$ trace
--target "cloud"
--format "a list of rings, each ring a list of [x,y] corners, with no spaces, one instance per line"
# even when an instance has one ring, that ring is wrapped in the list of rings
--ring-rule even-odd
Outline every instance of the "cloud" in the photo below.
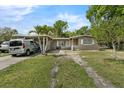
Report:
[[[48,25],[52,25],[54,24],[56,20],[63,20],[68,22],[69,26],[69,30],[72,31],[81,27],[85,25],[88,25],[89,27],[90,24],[86,18],[85,15],[85,13],[79,14],[75,14],[69,13],[69,12],[73,12],[73,13],[76,11],[71,10],[68,12],[64,8],[64,11],[60,11],[59,13],[59,11],[55,9],[50,6],[41,6],[43,7],[35,5],[23,6],[25,5],[21,6],[20,5],[16,6],[2,6],[1,4],[0,9],[0,26],[6,26],[13,27],[17,29],[21,32],[25,32],[25,33],[31,29],[33,28],[33,26],[38,24],[41,25],[47,24]],[[50,9],[54,9],[52,10],[50,12]],[[31,16],[26,16],[29,15]],[[28,22],[30,23],[27,23]]]
[[[15,22],[23,20],[23,18],[24,16],[29,14],[33,12],[33,8],[37,6],[0,6],[0,20],[8,22],[14,21]]]
[[[55,20],[60,20],[67,21],[69,25],[69,30],[73,30],[81,28],[83,26],[89,26],[90,24],[88,20],[86,18],[84,14],[80,15],[76,14],[62,13],[59,13],[59,14],[54,17],[56,18],[51,18],[53,19],[49,20],[51,23],[57,21]]]

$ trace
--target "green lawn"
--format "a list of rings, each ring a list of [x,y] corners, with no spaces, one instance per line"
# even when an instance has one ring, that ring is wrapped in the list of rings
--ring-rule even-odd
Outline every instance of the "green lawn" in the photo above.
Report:
[[[79,65],[75,63],[71,60],[67,60],[66,62],[61,62],[59,65],[59,71],[57,76],[58,84],[57,82],[57,87],[73,88],[79,88],[84,87],[82,88],[89,87],[95,87],[95,84],[94,84],[92,79],[88,77],[88,76],[84,70],[85,69],[82,69]]]
[[[112,54],[112,52],[102,51],[95,51],[97,52],[89,51],[83,51],[82,50],[81,55],[85,61],[87,61],[89,66],[93,67],[97,72],[98,74],[102,76],[106,79],[110,81],[117,87],[124,87],[124,62],[122,59],[121,61],[109,60],[108,61],[108,57],[110,59]],[[124,53],[123,54],[124,56]]]
[[[51,56],[42,56],[44,57],[39,56],[41,57],[36,57],[32,58],[20,63],[13,65],[10,67],[1,71],[0,72],[0,87],[29,87],[27,88],[33,87],[31,88],[38,87],[36,88],[41,87],[49,87],[50,83],[50,71],[54,62],[55,62],[55,58]]]
[[[51,70],[56,61],[59,65],[59,71],[56,77],[57,81],[57,86],[55,87],[95,87],[95,85],[93,83],[92,79],[90,79],[86,73],[84,71],[78,64],[76,64],[71,60],[69,60],[65,58],[62,59],[64,60],[60,60],[56,57],[50,56],[38,56],[13,65],[5,69],[0,71],[0,87],[8,87],[29,88],[46,88],[50,87],[51,79]]]

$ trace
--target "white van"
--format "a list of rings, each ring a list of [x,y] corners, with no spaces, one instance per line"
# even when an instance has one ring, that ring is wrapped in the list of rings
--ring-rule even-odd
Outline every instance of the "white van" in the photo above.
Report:
[[[10,41],[9,54],[13,56],[19,55],[22,54],[20,55],[24,54],[28,56],[33,52],[35,52],[35,48],[34,41],[31,39],[11,39]]]

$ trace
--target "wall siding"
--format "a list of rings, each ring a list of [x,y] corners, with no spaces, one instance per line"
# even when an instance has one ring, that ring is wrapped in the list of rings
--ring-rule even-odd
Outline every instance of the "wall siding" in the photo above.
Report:
[[[99,45],[97,44],[96,40],[92,38],[94,40],[94,44],[92,45],[85,45],[81,44],[81,39],[85,38],[83,37],[78,39],[78,44],[77,48],[81,49],[82,50],[98,50],[99,49]],[[87,37],[90,38],[92,37]]]

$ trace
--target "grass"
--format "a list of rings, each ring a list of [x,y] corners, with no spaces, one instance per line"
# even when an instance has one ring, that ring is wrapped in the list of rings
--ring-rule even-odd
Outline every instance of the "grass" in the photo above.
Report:
[[[107,80],[111,81],[113,84],[114,85],[117,87],[124,87],[124,60],[119,60],[117,61],[112,59],[111,54],[112,56],[112,52],[106,51],[94,51],[96,52],[90,51],[83,51],[82,50],[81,55],[83,58],[84,59],[88,62],[88,65],[92,67],[96,70],[98,74],[102,76]],[[123,54],[124,56],[124,53]]]
[[[79,88],[84,87],[82,88],[89,87],[95,87],[95,86],[92,79],[88,77],[88,76],[84,70],[85,69],[82,69],[79,65],[75,63],[71,60],[67,60],[66,58],[66,62],[64,61],[60,63],[62,64],[59,64],[59,71],[57,77],[57,82],[58,80],[57,85],[57,87],[72,88]]]
[[[7,68],[0,71],[0,87],[9,88],[48,88],[50,87],[51,79],[51,70],[56,62],[59,62],[59,71],[56,78],[58,80],[56,88],[57,87],[95,87],[95,85],[93,83],[92,79],[88,77],[88,76],[85,72],[79,65],[75,63],[71,60],[64,58],[61,60],[57,58],[59,57],[47,56],[39,56],[28,59],[24,61],[13,65]]]
[[[32,88],[45,87],[45,88],[49,87],[50,83],[50,71],[54,62],[55,62],[55,58],[51,56],[42,56],[44,57],[38,56],[40,57],[36,57],[26,60],[23,62],[13,65],[12,66],[5,69],[1,71],[0,72],[0,87],[13,87],[16,88],[14,87],[24,88],[22,87],[28,88]]]

